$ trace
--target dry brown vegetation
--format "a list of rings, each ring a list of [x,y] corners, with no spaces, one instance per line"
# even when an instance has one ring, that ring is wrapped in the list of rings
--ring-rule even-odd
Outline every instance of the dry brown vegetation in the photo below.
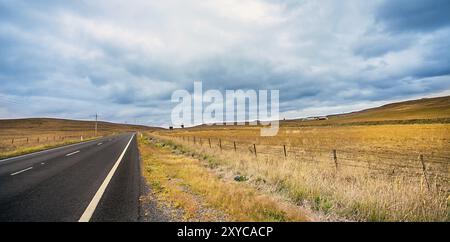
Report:
[[[331,116],[329,120],[315,121],[283,121],[278,135],[273,137],[261,137],[259,127],[243,126],[204,126],[187,129],[178,129],[171,131],[160,131],[153,133],[156,137],[169,140],[195,152],[213,157],[216,165],[230,168],[235,172],[250,177],[249,183],[269,185],[276,194],[281,194],[300,206],[307,206],[318,211],[354,220],[371,221],[450,221],[450,123],[450,96],[391,104],[382,107],[344,115]]]
[[[352,220],[375,221],[449,221],[449,203],[448,198],[450,194],[448,181],[449,167],[448,151],[449,145],[446,135],[450,127],[446,125],[404,125],[398,126],[328,127],[308,127],[298,130],[298,137],[294,136],[295,130],[282,129],[279,136],[270,138],[258,137],[258,130],[250,129],[205,131],[159,132],[158,136],[172,141],[196,152],[214,157],[218,165],[231,168],[237,173],[244,174],[256,183],[261,182],[271,185],[276,192],[284,195],[299,205],[306,205],[325,213],[335,214]],[[417,154],[425,153],[426,175],[425,177]],[[337,149],[338,168],[336,168],[331,150]],[[284,157],[282,144],[288,144],[287,157]],[[257,145],[257,157],[254,153],[252,143]],[[237,150],[234,152],[233,141],[237,141]],[[432,163],[431,157],[435,158],[439,163]],[[218,146],[220,138],[222,149]],[[210,149],[209,138],[212,144]]]
[[[265,194],[248,185],[236,182],[232,179],[226,179],[212,170],[211,161],[207,157],[195,155],[170,142],[143,137],[139,139],[139,147],[143,165],[143,173],[160,203],[168,202],[173,206],[182,210],[182,221],[306,221],[311,220],[305,212],[292,205]]]

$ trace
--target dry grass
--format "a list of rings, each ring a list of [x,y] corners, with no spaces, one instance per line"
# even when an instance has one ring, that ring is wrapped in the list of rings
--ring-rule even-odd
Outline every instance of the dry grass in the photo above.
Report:
[[[207,207],[211,207],[225,213],[228,220],[237,221],[305,221],[309,219],[302,210],[297,207],[279,201],[254,189],[246,184],[222,179],[205,165],[208,161],[186,156],[180,148],[169,143],[149,142],[145,139],[139,139],[139,146],[144,167],[143,172],[145,177],[153,189],[156,193],[158,198],[165,201],[170,201],[176,206],[183,209],[186,220],[209,221],[217,221],[214,216],[210,216],[206,213],[199,211],[202,206],[197,205],[199,196]]]
[[[291,146],[303,147],[307,148],[338,149],[344,150],[351,149],[366,150],[370,151],[377,150],[395,150],[403,152],[411,151],[426,152],[450,153],[450,124],[417,124],[415,125],[377,125],[369,126],[365,125],[357,126],[320,126],[298,127],[289,127],[281,128],[277,136],[273,137],[261,137],[258,127],[248,127],[224,126],[219,128],[193,129],[178,130],[171,132],[161,132],[166,135],[216,139],[221,138],[225,140],[233,140],[251,144],[255,143],[258,145],[276,145],[285,144]]]
[[[81,142],[80,138],[75,140],[71,140],[50,142],[43,142],[44,144],[37,145],[35,144],[29,144],[25,146],[21,147],[14,148],[13,150],[4,152],[0,152],[0,159],[4,159],[17,156],[23,155],[40,151],[54,148],[58,147],[77,143]],[[84,139],[84,141],[95,139],[97,137],[91,137],[93,138]]]
[[[418,125],[339,126],[319,127],[283,128],[277,137],[260,137],[258,128],[233,128],[180,130],[173,132],[159,132],[160,137],[169,139],[199,153],[215,157],[219,165],[224,166],[251,177],[256,182],[262,181],[271,186],[279,193],[301,205],[308,205],[317,210],[351,219],[367,221],[450,221],[448,197],[450,193],[448,180],[438,179],[437,175],[444,176],[450,174],[449,145],[450,124],[425,124]],[[436,174],[436,177],[427,177],[430,186],[429,190],[421,171],[420,163],[417,158],[417,154],[425,154],[428,174]],[[340,165],[337,172],[330,154],[331,149],[337,149],[343,164],[342,158],[350,165]],[[260,153],[266,153],[256,158],[249,150],[249,145],[256,143]],[[388,162],[395,169],[381,170],[368,169]],[[217,144],[217,138],[222,139],[223,145],[229,148],[220,151]],[[281,148],[283,144],[288,145],[288,157],[284,158]],[[206,138],[213,138],[213,149],[209,148]],[[232,141],[238,141],[238,149],[236,153],[232,147]],[[293,148],[300,149],[301,155],[292,155]],[[182,140],[182,136],[190,137],[190,141]],[[194,146],[192,139],[195,135],[197,141]],[[442,163],[431,163],[434,159]]]
[[[31,133],[26,137],[14,136],[8,135],[0,136],[0,159],[34,152],[55,147],[76,143],[101,137],[114,134],[115,133],[104,132],[98,133],[97,137],[93,135],[88,135],[84,132],[44,132],[37,133]],[[14,139],[14,142],[11,140]]]

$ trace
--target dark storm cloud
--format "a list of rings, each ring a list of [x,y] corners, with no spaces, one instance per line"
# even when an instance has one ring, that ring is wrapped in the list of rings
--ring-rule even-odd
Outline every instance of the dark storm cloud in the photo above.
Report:
[[[449,14],[450,10],[450,1],[446,0],[393,0],[391,1],[386,1],[376,10],[376,20],[384,25],[388,31],[397,32],[427,32],[450,26],[450,20]]]

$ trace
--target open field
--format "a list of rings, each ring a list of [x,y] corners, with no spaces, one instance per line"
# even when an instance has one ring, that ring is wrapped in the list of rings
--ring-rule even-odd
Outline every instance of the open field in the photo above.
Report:
[[[292,158],[312,162],[323,160],[335,166],[334,153],[339,166],[352,166],[388,174],[408,174],[412,176],[423,176],[423,170],[422,159],[426,167],[426,171],[428,176],[437,180],[440,184],[447,185],[450,178],[450,141],[449,137],[450,131],[450,125],[444,124],[426,124],[421,125],[385,125],[363,126],[337,126],[286,128],[282,128],[276,137],[259,137],[259,129],[249,128],[244,128],[224,130],[199,130],[167,132],[161,134],[193,144],[195,138],[197,146],[208,146],[211,141],[212,147],[217,148],[220,142],[223,150],[234,151],[234,144],[236,144],[236,151],[252,154],[255,145],[258,157]]]
[[[308,207],[319,212],[352,220],[371,221],[450,221],[450,124],[443,122],[428,122],[427,120],[445,120],[449,118],[449,97],[434,99],[427,99],[383,106],[384,107],[333,117],[328,120],[318,121],[285,121],[276,137],[260,137],[259,127],[244,126],[204,126],[187,129],[177,129],[170,131],[158,131],[151,133],[155,137],[172,142],[197,153],[213,157],[217,165],[231,170],[236,174],[242,174],[249,178],[248,182],[257,185],[262,183],[270,187],[275,194],[284,196],[299,206]],[[396,121],[387,125],[382,121]]]
[[[95,122],[91,121],[84,121],[36,118],[34,119],[22,119],[0,120],[0,159],[32,152],[63,145],[83,141],[94,138],[119,133],[140,130],[152,130],[152,128],[143,126],[131,125],[117,124],[105,122],[98,122],[98,132],[95,136]]]
[[[449,130],[449,125],[408,126],[367,126],[361,127],[317,128],[300,130],[303,136],[299,138],[289,138],[293,133],[282,131],[280,137],[261,138],[255,130],[226,131],[222,130],[202,132],[198,131],[170,133],[157,132],[156,137],[174,142],[198,153],[214,157],[219,165],[230,168],[237,174],[243,174],[250,178],[251,182],[268,184],[274,191],[285,196],[298,205],[308,205],[319,211],[353,220],[374,221],[449,221],[449,204],[450,186],[449,181],[450,161],[448,153],[449,147],[448,140],[441,135]],[[421,130],[433,131],[434,139],[427,135],[410,140],[411,131],[420,134]],[[421,153],[425,166],[425,171],[419,158]],[[283,144],[287,144],[285,158]],[[333,150],[336,150],[337,160],[334,159]],[[258,152],[255,156],[254,146]],[[391,139],[391,134],[397,138]],[[236,142],[236,151],[233,149]],[[429,145],[432,140],[434,145]]]

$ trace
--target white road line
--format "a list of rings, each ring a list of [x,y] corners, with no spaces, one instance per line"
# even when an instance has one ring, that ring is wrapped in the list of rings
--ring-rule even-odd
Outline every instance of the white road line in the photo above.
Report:
[[[98,141],[98,139],[94,140],[93,140],[82,142],[69,145],[63,146],[58,147],[45,150],[32,153],[27,154],[14,157],[4,159],[0,160],[0,164],[1,163],[11,160],[23,158],[34,155],[36,155],[49,152],[58,150],[71,147],[74,146],[86,144],[92,143],[96,141]],[[101,139],[100,137],[99,139]]]
[[[41,165],[45,165],[45,162],[41,162]]]
[[[133,134],[125,148],[114,165],[101,185],[91,201],[84,212],[80,218],[78,222],[89,222],[100,200],[106,189],[114,174],[121,162],[130,144],[134,137],[134,134]]]
[[[30,170],[34,168],[32,167],[28,167],[28,168],[15,172],[9,175],[13,176],[24,172]]]
[[[97,144],[98,146],[103,144],[104,143],[99,143]]]
[[[79,153],[80,151],[79,150],[68,154],[66,154],[66,157]]]

